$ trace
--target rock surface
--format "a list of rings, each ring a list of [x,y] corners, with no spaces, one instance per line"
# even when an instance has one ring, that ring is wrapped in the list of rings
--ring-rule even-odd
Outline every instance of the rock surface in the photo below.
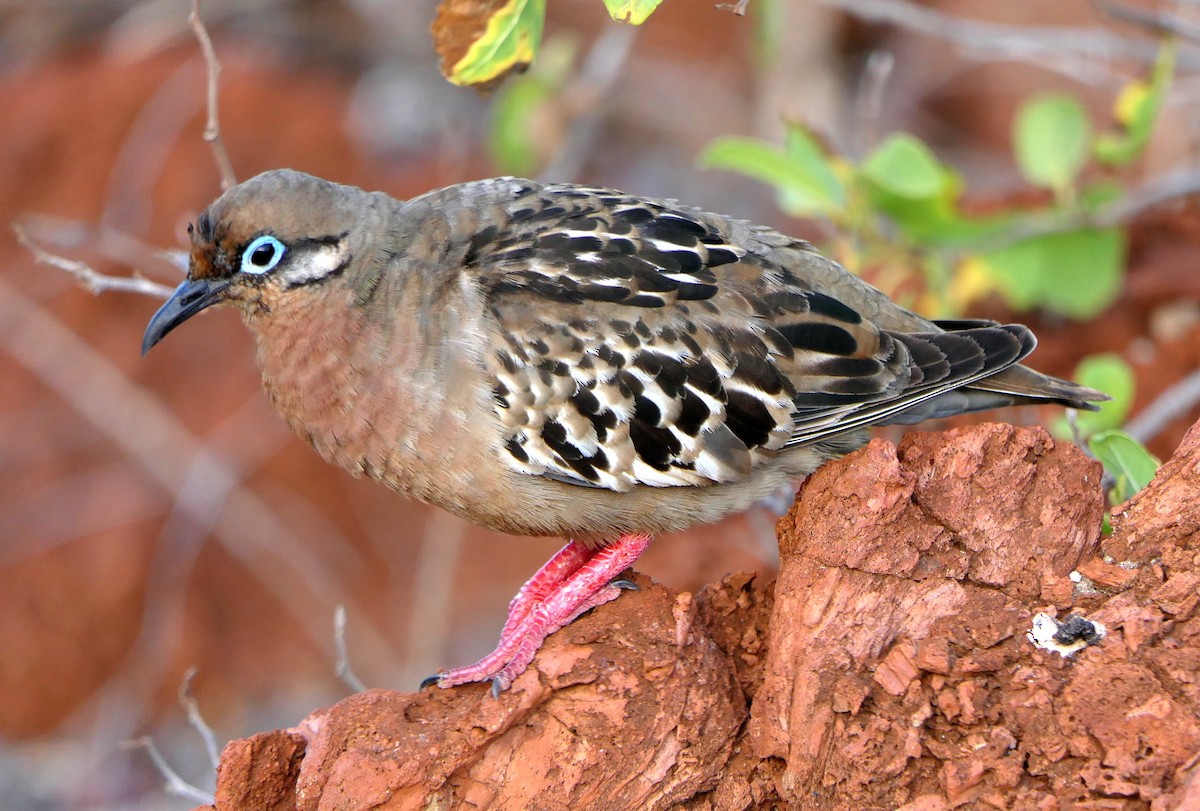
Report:
[[[641,587],[551,636],[531,669],[497,700],[481,685],[413,694],[371,689],[311,715],[296,727],[229,743],[219,769],[216,808],[397,809],[434,807],[627,809],[640,808],[741,809],[765,807],[946,809],[960,807],[1200,809],[1200,504],[1200,424],[1151,485],[1114,515],[1115,534],[1101,541],[1101,469],[1073,445],[1057,442],[1042,430],[991,424],[937,434],[909,434],[897,447],[881,439],[812,475],[780,524],[781,571],[776,584],[761,585],[749,574],[732,575],[692,597],[639,578]],[[1025,635],[1036,613],[1083,615],[1108,629],[1104,639],[1068,657],[1036,647]]]

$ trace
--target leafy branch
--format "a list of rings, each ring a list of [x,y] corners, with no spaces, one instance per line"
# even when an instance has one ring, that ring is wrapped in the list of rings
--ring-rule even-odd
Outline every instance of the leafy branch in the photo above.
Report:
[[[490,90],[512,74],[525,72],[540,50],[547,0],[441,0],[432,30],[443,73],[452,83]],[[636,26],[645,22],[663,0],[602,0],[612,20]]]
[[[1122,285],[1126,239],[1119,219],[1131,213],[1129,199],[1111,177],[1143,155],[1169,88],[1175,65],[1175,42],[1166,41],[1149,76],[1129,82],[1115,101],[1115,128],[1095,133],[1081,102],[1065,94],[1043,94],[1029,99],[1016,115],[1013,131],[1014,160],[1026,181],[1048,194],[1049,202],[1035,206],[1018,205],[978,215],[963,204],[964,182],[959,174],[941,162],[929,147],[911,134],[893,133],[859,161],[831,150],[813,130],[798,122],[789,122],[782,146],[750,138],[728,137],[715,140],[699,157],[700,166],[732,170],[774,186],[782,209],[793,216],[815,218],[828,222],[836,236],[829,252],[850,269],[868,274],[891,293],[910,297],[909,305],[943,316],[954,316],[985,295],[997,291],[1016,310],[1043,308],[1082,320],[1096,315],[1114,301]]]

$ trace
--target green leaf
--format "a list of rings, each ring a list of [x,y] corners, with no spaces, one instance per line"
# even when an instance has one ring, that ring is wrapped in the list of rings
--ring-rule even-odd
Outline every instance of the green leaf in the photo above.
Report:
[[[641,25],[663,0],[603,0],[611,18],[619,22],[625,22],[635,25]]]
[[[1114,114],[1122,130],[1102,134],[1098,136],[1094,145],[1094,153],[1098,161],[1111,166],[1124,166],[1134,161],[1141,155],[1149,141],[1166,95],[1173,79],[1177,46],[1175,39],[1167,39],[1160,50],[1149,81],[1135,80],[1122,89],[1115,105]]]
[[[1100,212],[1107,206],[1119,200],[1125,193],[1125,188],[1119,183],[1114,180],[1100,180],[1087,186],[1081,190],[1078,201],[1080,206],[1084,211],[1094,214]]]
[[[452,66],[447,75],[451,82],[462,85],[477,85],[496,81],[510,72],[521,70],[533,61],[541,40],[545,13],[546,0],[510,0],[492,13],[483,32],[471,44],[464,55]]]
[[[1143,445],[1124,432],[1113,430],[1098,434],[1090,439],[1088,444],[1091,451],[1116,481],[1112,494],[1113,503],[1118,504],[1126,501],[1143,488],[1153,479],[1160,463]]]
[[[1016,215],[1006,212],[982,217],[966,216],[959,210],[956,181],[938,197],[916,200],[896,195],[873,186],[869,191],[870,203],[879,212],[887,215],[913,243],[924,246],[951,249],[968,247],[980,241],[999,236],[1011,228]]]
[[[1089,124],[1084,106],[1076,99],[1065,94],[1044,94],[1027,101],[1018,111],[1014,124],[1014,151],[1020,171],[1030,183],[1061,192],[1071,187],[1086,158],[1089,133]]]
[[[880,189],[895,195],[912,200],[925,200],[939,196],[951,181],[951,174],[937,159],[925,144],[913,136],[903,133],[891,136],[867,157],[861,167],[861,175]]]
[[[938,161],[926,145],[913,136],[901,133],[890,137],[863,162],[859,174],[872,207],[878,212],[887,215],[911,241],[919,245],[945,247],[967,244],[1002,232],[1013,219],[1008,213],[985,217],[967,217],[962,214],[958,202],[963,184],[958,174]]]
[[[1121,288],[1126,238],[1118,228],[1104,229],[1085,229],[1037,236],[979,255],[980,263],[1012,306],[1022,310],[1041,307],[1081,320],[1095,316],[1114,301]]]
[[[1110,395],[1113,399],[1099,404],[1100,410],[1095,412],[1079,411],[1076,418],[1076,425],[1085,437],[1116,428],[1123,424],[1132,407],[1136,388],[1136,380],[1132,369],[1122,357],[1114,353],[1103,353],[1085,357],[1077,367],[1075,378],[1077,382]]]
[[[814,191],[817,197],[829,203],[833,208],[842,209],[846,206],[846,190],[834,169],[833,160],[816,134],[806,126],[797,122],[788,122],[785,132],[784,153],[800,170],[807,179],[807,185]],[[795,205],[784,205],[790,212],[795,213]],[[783,189],[785,196],[789,193],[788,189]]]
[[[819,162],[813,162],[786,154],[777,147],[757,139],[738,137],[722,137],[711,142],[697,158],[698,165],[704,168],[716,168],[732,170],[769,184],[786,194],[789,213],[799,216],[827,216],[837,211],[844,202],[839,184],[830,187],[826,174],[816,168]]]

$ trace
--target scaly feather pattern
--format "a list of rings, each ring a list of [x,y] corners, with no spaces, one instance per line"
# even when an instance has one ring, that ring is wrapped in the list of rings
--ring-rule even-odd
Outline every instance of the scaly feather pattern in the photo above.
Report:
[[[516,470],[569,483],[626,491],[641,485],[660,487],[709,484],[737,480],[782,449],[834,439],[866,426],[891,420],[945,393],[1007,369],[1031,351],[1035,342],[1027,328],[979,322],[954,323],[949,332],[906,312],[920,330],[908,333],[880,327],[849,302],[823,293],[801,272],[774,259],[780,248],[755,238],[769,232],[668,202],[645,200],[608,189],[530,184],[519,188],[502,222],[486,226],[472,236],[463,270],[481,280],[499,339],[487,357],[497,413],[504,428],[505,462]],[[828,265],[807,243],[789,239],[782,248],[809,263]]]

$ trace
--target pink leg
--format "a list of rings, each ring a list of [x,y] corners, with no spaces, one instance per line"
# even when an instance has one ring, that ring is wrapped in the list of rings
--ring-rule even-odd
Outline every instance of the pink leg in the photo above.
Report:
[[[530,663],[546,637],[588,610],[611,600],[620,594],[621,588],[611,583],[619,573],[633,564],[647,548],[650,538],[646,535],[623,535],[616,542],[595,552],[583,549],[589,556],[568,575],[562,570],[569,567],[566,561],[579,558],[579,550],[568,552],[577,542],[570,543],[545,565],[520,591],[510,607],[510,615],[496,649],[475,664],[441,673],[423,682],[422,687],[434,683],[443,688],[476,681],[492,680],[493,695],[503,691]]]
[[[508,617],[500,635],[503,640],[529,613],[533,606],[539,603],[565,580],[581,568],[598,551],[572,539],[537,571],[519,590],[510,603],[508,611]]]

